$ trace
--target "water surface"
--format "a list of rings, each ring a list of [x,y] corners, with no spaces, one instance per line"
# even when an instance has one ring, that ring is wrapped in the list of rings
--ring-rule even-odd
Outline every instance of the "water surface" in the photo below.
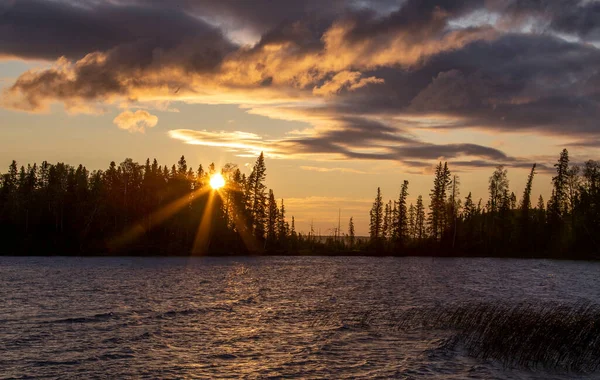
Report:
[[[525,379],[600,378],[600,374],[569,372],[563,369],[535,369],[506,365],[496,360],[474,357],[458,347],[447,350],[442,343],[454,334],[452,329],[433,329],[424,327],[399,328],[398,314],[410,310],[451,310],[458,305],[480,304],[559,303],[569,305],[585,302],[600,303],[600,263],[537,260],[330,257],[186,258],[0,258],[0,378],[79,378],[84,377],[139,378],[292,377],[317,378],[492,378]]]

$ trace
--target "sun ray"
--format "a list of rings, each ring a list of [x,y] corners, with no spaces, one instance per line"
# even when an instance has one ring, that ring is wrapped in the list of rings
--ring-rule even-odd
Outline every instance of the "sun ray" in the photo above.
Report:
[[[146,233],[157,225],[162,223],[184,207],[190,202],[190,198],[198,197],[211,190],[203,186],[203,188],[194,191],[190,194],[185,195],[156,211],[139,221],[119,236],[113,239],[109,243],[109,248],[116,249],[131,242]]]
[[[215,196],[220,196],[217,190],[214,190],[209,193],[208,199],[199,224],[191,253],[194,255],[204,255],[208,250],[214,217],[214,210]]]

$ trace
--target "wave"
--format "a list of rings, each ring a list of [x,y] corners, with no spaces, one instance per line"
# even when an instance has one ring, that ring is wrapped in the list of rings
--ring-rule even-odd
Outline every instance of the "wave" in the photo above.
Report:
[[[119,317],[118,315],[112,312],[102,313],[87,317],[75,317],[55,320],[43,322],[46,323],[54,324],[67,323],[94,323],[106,321],[112,319],[118,319]]]

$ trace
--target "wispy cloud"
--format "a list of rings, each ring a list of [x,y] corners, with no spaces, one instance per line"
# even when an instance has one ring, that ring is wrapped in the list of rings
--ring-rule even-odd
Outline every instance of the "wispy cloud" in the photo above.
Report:
[[[362,171],[350,168],[342,168],[338,167],[332,168],[325,167],[305,166],[300,166],[301,170],[320,172],[324,173],[337,172],[345,173],[362,174],[367,174],[367,172]]]
[[[238,131],[228,132],[230,131],[208,131],[204,130],[200,131],[185,129],[179,129],[175,130],[171,130],[167,133],[171,138],[183,141],[188,144],[226,148],[231,151],[238,152],[244,155],[248,154],[256,156],[262,151],[269,155],[273,155],[273,148],[269,146],[269,142],[264,142],[259,135],[253,133]]]

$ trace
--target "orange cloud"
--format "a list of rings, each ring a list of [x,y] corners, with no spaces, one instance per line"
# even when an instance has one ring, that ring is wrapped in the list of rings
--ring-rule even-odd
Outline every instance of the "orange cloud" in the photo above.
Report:
[[[138,132],[139,133],[145,133],[146,128],[151,128],[157,125],[158,121],[158,117],[149,113],[148,111],[142,110],[138,110],[134,112],[127,110],[118,115],[113,121],[120,129],[126,130],[132,133]]]

